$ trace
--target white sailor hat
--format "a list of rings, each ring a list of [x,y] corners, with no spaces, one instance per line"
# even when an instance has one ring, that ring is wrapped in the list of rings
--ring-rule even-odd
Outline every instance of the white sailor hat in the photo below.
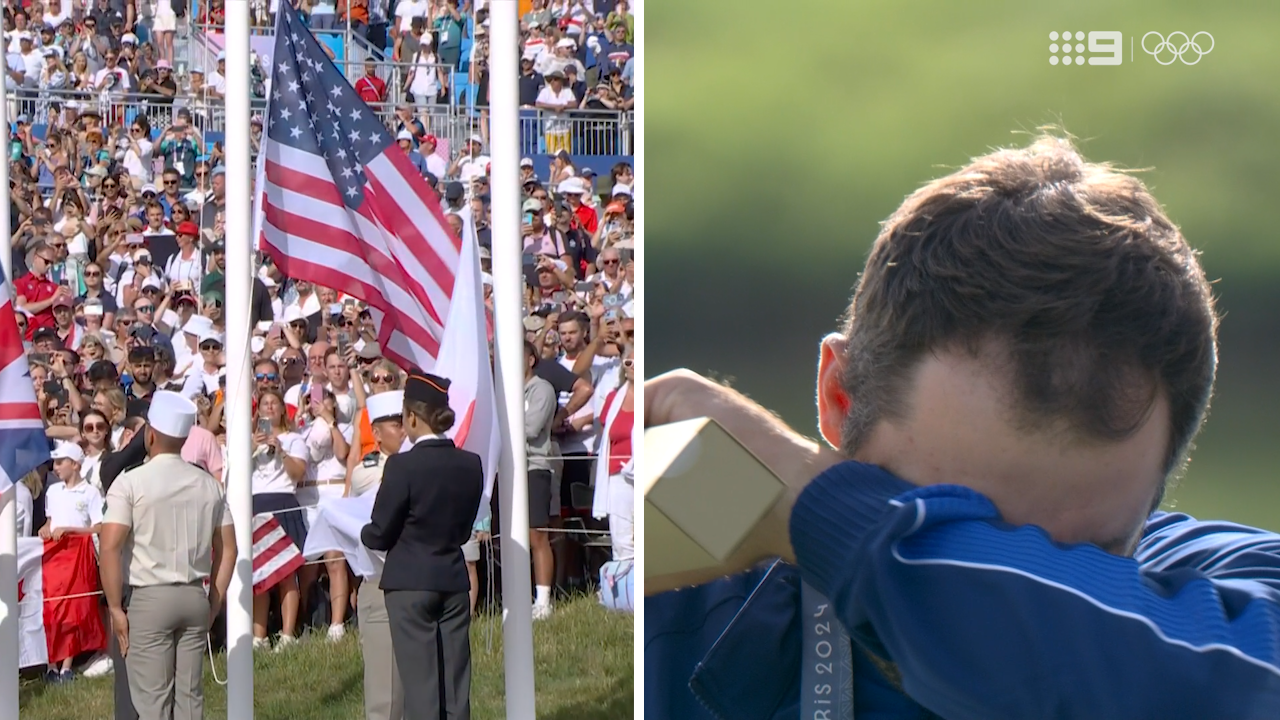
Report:
[[[404,398],[404,392],[398,390],[375,394],[367,398],[367,404],[368,416],[371,423],[390,418],[400,418],[403,412]]]
[[[153,394],[147,418],[149,424],[154,431],[166,436],[180,439],[188,436],[196,421],[197,409],[195,404],[178,393],[167,391],[158,391]]]

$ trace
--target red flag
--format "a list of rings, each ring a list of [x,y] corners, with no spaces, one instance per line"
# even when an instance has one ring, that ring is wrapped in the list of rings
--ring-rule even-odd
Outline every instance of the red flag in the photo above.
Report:
[[[107,647],[107,637],[101,621],[98,571],[94,544],[90,535],[65,535],[59,541],[45,541],[42,563],[42,584],[43,618],[46,637],[48,662],[54,664],[86,652],[102,650]]]

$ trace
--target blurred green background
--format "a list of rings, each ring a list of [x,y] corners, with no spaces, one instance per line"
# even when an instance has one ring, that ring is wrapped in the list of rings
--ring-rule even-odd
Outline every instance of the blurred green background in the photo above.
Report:
[[[1218,391],[1188,473],[1171,494],[1170,506],[1203,517],[1223,518],[1280,530],[1279,379],[1275,370],[1280,352],[1280,58],[1274,47],[1280,2],[1106,2],[788,2],[651,0],[646,5],[646,274],[653,289],[646,299],[646,363],[650,375],[681,366],[726,379],[807,433],[816,434],[812,397],[818,342],[836,326],[879,224],[916,187],[997,146],[1021,145],[1040,124],[1059,123],[1077,138],[1086,157],[1150,171],[1141,175],[1202,256],[1223,310]],[[1124,61],[1119,67],[1049,65],[1049,32],[1117,30],[1124,34]],[[1139,46],[1144,33],[1211,32],[1216,46],[1197,65],[1160,65]]]

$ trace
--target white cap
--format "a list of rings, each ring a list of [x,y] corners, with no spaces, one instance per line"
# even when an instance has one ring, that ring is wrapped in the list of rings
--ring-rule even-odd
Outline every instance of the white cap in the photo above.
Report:
[[[167,391],[158,391],[153,394],[147,418],[148,423],[155,432],[174,438],[186,438],[196,421],[197,409],[195,404],[178,393]]]
[[[380,393],[367,397],[367,404],[368,416],[371,423],[383,419],[394,417],[398,419],[402,416],[404,403],[404,391],[397,390]]]
[[[483,145],[483,139],[478,135],[473,134],[468,138],[468,142]]]
[[[563,38],[557,42],[555,48],[576,48],[576,42],[571,39],[567,38]]]
[[[216,61],[221,61],[226,59],[226,52],[224,51],[219,51],[219,52],[216,57]]]
[[[77,443],[65,441],[59,441],[50,456],[52,460],[67,459],[72,460],[78,463],[82,463],[85,459],[85,455],[82,449]]]
[[[481,272],[482,285],[494,286],[494,279],[491,274],[486,272]]]
[[[144,289],[148,288],[163,289],[163,284],[156,276],[152,275],[143,280],[142,287]]]
[[[587,192],[584,181],[579,177],[574,176],[561,181],[557,187],[557,192],[561,194],[584,194]]]
[[[612,190],[612,196],[625,195],[632,196],[632,191],[630,185],[619,183],[614,186]]]
[[[255,355],[261,353],[265,346],[265,338],[255,334],[250,341],[250,349]]]
[[[533,159],[526,157],[521,159],[520,163],[520,167],[534,167]]]
[[[221,345],[225,346],[224,336],[211,327],[209,329],[201,333],[199,337],[199,343],[202,344],[209,341],[213,341]]]
[[[289,324],[306,319],[298,305],[291,305],[285,308],[283,320],[284,324]]]
[[[132,33],[126,33],[122,36],[121,41],[123,43],[127,43],[137,45],[139,41],[139,39],[136,34]]]
[[[143,193],[150,192],[159,194],[158,188],[154,184],[149,183],[142,185],[142,186],[138,192]]]
[[[183,332],[197,337],[201,337],[205,334],[212,331],[214,326],[212,320],[206,316],[198,315],[192,315],[182,328]]]
[[[407,129],[403,129],[398,132],[396,137],[397,141],[402,140],[413,140],[413,136]]]

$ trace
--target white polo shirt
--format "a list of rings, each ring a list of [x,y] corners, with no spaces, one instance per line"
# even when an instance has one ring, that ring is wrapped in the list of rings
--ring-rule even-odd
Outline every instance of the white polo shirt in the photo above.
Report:
[[[72,489],[60,482],[52,485],[48,488],[46,498],[46,514],[50,522],[50,529],[65,528],[88,528],[103,521],[104,500],[100,491],[91,484],[83,480]]]

